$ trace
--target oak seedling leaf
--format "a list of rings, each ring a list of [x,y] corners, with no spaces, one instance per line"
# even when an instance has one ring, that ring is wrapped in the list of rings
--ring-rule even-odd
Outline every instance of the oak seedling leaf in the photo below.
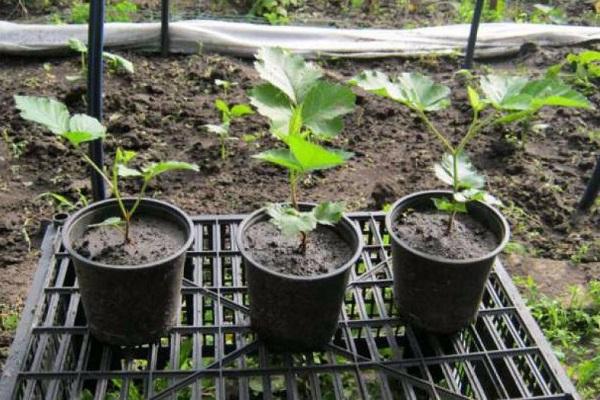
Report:
[[[69,126],[70,114],[66,106],[62,103],[56,100],[48,98],[31,96],[14,96],[17,109],[19,109],[21,117],[26,120],[41,124],[55,134],[60,135],[69,130]]]

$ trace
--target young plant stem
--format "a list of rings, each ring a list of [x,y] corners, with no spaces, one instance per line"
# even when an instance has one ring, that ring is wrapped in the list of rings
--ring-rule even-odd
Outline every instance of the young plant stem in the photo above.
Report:
[[[424,111],[415,108],[415,111],[428,128],[442,143],[446,150],[452,154],[456,151],[450,142],[433,124],[426,115]]]
[[[458,193],[459,189],[458,163],[458,155],[459,153],[457,149],[452,155],[453,165],[453,187],[452,202],[454,202],[454,194]],[[452,210],[448,223],[447,230],[447,235],[450,236],[452,235],[452,230],[454,221],[456,214],[456,210]]]
[[[112,174],[113,186],[112,188],[113,192],[125,221],[125,226],[124,243],[130,243],[130,239],[129,235],[131,214],[127,210],[122,200],[120,192],[118,186],[118,174],[117,163],[115,162],[113,166]]]
[[[308,234],[305,232],[301,232],[301,239],[300,250],[302,254],[306,254],[308,238]]]
[[[298,173],[296,171],[290,170],[290,187],[291,201],[293,208],[299,211],[298,203],[297,190]]]

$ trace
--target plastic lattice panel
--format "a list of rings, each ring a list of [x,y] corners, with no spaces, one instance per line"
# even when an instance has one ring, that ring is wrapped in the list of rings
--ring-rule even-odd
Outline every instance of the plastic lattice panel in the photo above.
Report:
[[[88,334],[73,269],[60,244],[60,228],[48,227],[36,279],[4,373],[0,393],[1,399],[111,399],[375,399],[506,399],[515,398],[568,399],[577,396],[501,265],[497,264],[489,279],[477,321],[470,327],[453,336],[433,336],[403,325],[393,301],[391,266],[388,259],[389,239],[380,213],[359,213],[351,216],[364,234],[365,244],[361,259],[353,268],[337,333],[329,345],[321,351],[297,354],[274,354],[258,341],[249,326],[247,297],[243,267],[233,239],[242,216],[194,217],[196,239],[187,259],[179,322],[169,335],[156,344],[131,348],[102,346]]]

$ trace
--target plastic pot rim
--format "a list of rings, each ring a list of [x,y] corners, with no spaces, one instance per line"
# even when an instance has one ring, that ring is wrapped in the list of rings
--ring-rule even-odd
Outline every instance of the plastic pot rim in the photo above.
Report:
[[[435,195],[452,195],[453,192],[449,190],[428,190],[411,193],[394,202],[390,210],[385,217],[385,225],[388,232],[395,242],[406,250],[415,255],[434,262],[448,264],[458,266],[470,263],[474,263],[486,260],[496,256],[504,249],[510,238],[510,227],[505,217],[494,207],[479,201],[476,202],[489,210],[498,220],[504,231],[504,234],[499,243],[493,250],[480,257],[465,259],[452,259],[444,257],[432,255],[418,250],[411,247],[404,241],[393,231],[392,220],[392,216],[395,216],[398,208],[405,203],[419,197],[432,197]]]
[[[186,233],[188,237],[186,241],[177,251],[166,257],[158,260],[142,264],[130,265],[119,265],[102,263],[85,258],[73,249],[70,236],[70,232],[75,224],[80,218],[89,213],[113,203],[117,203],[117,199],[108,199],[92,203],[71,215],[65,223],[63,228],[62,237],[63,244],[68,254],[81,262],[86,263],[96,268],[115,270],[140,270],[154,267],[154,266],[171,262],[180,256],[189,249],[192,244],[194,239],[193,230],[193,223],[187,214],[183,212],[180,208],[164,201],[148,198],[141,198],[140,207],[145,203],[172,210],[180,216],[187,226],[190,231]],[[122,199],[124,202],[135,201],[137,198],[127,197]]]
[[[249,226],[253,225],[260,218],[262,214],[266,214],[266,207],[262,207],[245,217],[239,225],[235,236],[236,244],[243,258],[247,259],[254,266],[266,273],[285,279],[304,282],[313,282],[343,274],[354,265],[361,255],[363,247],[363,238],[355,224],[344,214],[338,225],[345,223],[355,235],[357,239],[356,248],[348,261],[338,268],[333,271],[326,274],[322,274],[310,276],[300,276],[280,273],[272,270],[259,263],[249,255],[244,246],[243,234]],[[317,204],[311,203],[299,203],[300,206],[306,206],[313,207]],[[338,232],[341,229],[334,226]]]

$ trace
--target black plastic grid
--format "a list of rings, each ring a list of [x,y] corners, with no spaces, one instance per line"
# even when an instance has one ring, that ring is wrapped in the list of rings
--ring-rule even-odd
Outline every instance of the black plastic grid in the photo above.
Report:
[[[500,263],[496,264],[488,282],[478,319],[472,326],[453,336],[435,336],[418,331],[400,321],[393,300],[389,254],[389,240],[381,213],[358,213],[351,216],[364,234],[365,245],[361,258],[353,268],[337,333],[324,351],[298,354],[274,354],[258,341],[249,326],[247,298],[242,264],[233,239],[242,216],[205,216],[194,218],[196,239],[187,259],[179,322],[170,335],[156,344],[131,348],[103,346],[90,336],[86,327],[73,269],[60,243],[60,228],[50,226],[45,237],[40,265],[0,385],[0,399],[89,399],[100,400],[133,399],[424,399],[569,399],[578,397]]]

